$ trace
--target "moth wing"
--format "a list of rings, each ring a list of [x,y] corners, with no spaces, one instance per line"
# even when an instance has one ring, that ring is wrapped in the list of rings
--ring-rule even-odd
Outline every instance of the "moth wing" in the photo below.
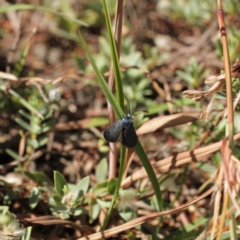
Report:
[[[114,123],[105,130],[103,134],[104,138],[109,142],[115,142],[120,141],[119,138],[122,138],[122,131],[123,125],[120,119],[119,121],[118,121]]]
[[[122,129],[117,140],[118,142],[122,142],[123,135],[122,132],[123,134]],[[123,130],[123,127],[122,128]]]
[[[131,148],[136,146],[137,142],[137,137],[135,129],[132,122],[126,127],[126,128],[123,132],[122,137],[122,141],[121,141],[123,145],[124,145],[128,148]]]

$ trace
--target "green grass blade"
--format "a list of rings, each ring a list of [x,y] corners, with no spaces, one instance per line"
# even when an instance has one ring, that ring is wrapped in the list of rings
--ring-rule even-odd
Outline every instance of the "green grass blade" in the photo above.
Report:
[[[123,110],[122,109],[117,102],[116,98],[110,90],[105,80],[102,75],[98,69],[96,64],[94,60],[86,42],[79,31],[79,33],[80,41],[84,48],[86,52],[92,66],[97,78],[100,85],[103,91],[111,105],[118,119],[120,119],[124,114]]]
[[[78,24],[84,26],[88,26],[88,24],[82,21],[75,18],[72,18],[68,16],[67,15],[57,11],[51,9],[51,7],[38,6],[29,4],[11,4],[13,5],[1,6],[0,11],[0,13],[4,13],[9,11],[26,10],[37,10],[54,14],[58,16],[60,16]]]
[[[105,0],[102,1],[103,5],[104,12],[107,28],[108,36],[110,44],[112,61],[113,65],[114,74],[116,90],[116,94],[118,103],[120,105],[121,109],[124,109],[124,99],[122,83],[119,64],[118,58],[117,47],[116,49],[115,39],[112,31],[112,27],[106,2]],[[112,214],[112,211],[119,194],[119,190],[121,185],[121,182],[124,171],[125,160],[125,156],[126,148],[123,146],[121,146],[120,159],[120,167],[118,181],[114,194],[113,199],[111,202],[111,205],[108,211],[107,215],[101,228],[102,231],[106,228]],[[115,108],[112,105],[113,109]]]
[[[31,239],[31,235],[32,227],[28,227],[25,229],[25,233],[23,237],[22,236],[22,240],[30,240]]]
[[[160,189],[160,188],[156,175],[148,158],[146,154],[139,141],[138,142],[136,146],[135,145],[135,150],[139,157],[147,173],[153,187],[158,201],[159,211],[162,211],[163,209],[163,202],[162,195]]]
[[[5,150],[7,153],[8,154],[15,160],[19,160],[22,158],[18,155],[19,154],[14,151],[10,149],[7,149]]]
[[[108,224],[111,217],[112,212],[114,208],[114,207],[119,195],[119,190],[121,186],[122,177],[124,172],[125,163],[126,147],[125,148],[122,144],[121,148],[120,157],[120,163],[119,176],[116,188],[114,194],[114,195],[110,204],[110,206],[107,213],[102,226],[101,227],[101,231],[105,230]]]
[[[106,22],[108,35],[110,43],[111,53],[113,64],[114,73],[116,89],[116,94],[118,102],[122,109],[124,109],[124,99],[122,83],[119,64],[118,57],[118,55],[116,47],[115,40],[112,30],[112,27],[110,19],[109,14],[107,7],[106,0],[101,1],[103,2],[104,13]]]

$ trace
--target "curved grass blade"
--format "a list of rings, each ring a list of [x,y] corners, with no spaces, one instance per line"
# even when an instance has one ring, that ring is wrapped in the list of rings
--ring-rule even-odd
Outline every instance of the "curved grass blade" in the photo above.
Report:
[[[80,41],[84,48],[95,73],[99,83],[103,91],[111,105],[118,119],[120,119],[124,114],[123,110],[122,109],[119,105],[115,97],[111,91],[110,90],[105,80],[97,67],[97,66],[94,60],[86,42],[82,36],[80,30],[78,31],[79,33]]]
[[[119,64],[118,57],[118,55],[116,47],[115,40],[112,30],[112,28],[108,11],[106,3],[106,0],[102,0],[103,4],[105,18],[108,32],[108,35],[110,43],[111,53],[113,65],[116,89],[116,92],[117,100],[122,109],[124,109],[124,99],[122,83]]]
[[[159,212],[163,210],[163,202],[162,195],[160,189],[160,188],[156,175],[150,162],[142,146],[138,140],[136,147],[135,145],[135,150],[139,157],[143,165],[145,170],[147,173],[152,185],[158,201]]]
[[[13,5],[1,6],[0,11],[0,13],[4,13],[9,11],[24,10],[37,10],[54,14],[60,16],[78,24],[84,26],[88,26],[88,24],[82,21],[75,18],[72,18],[68,16],[67,15],[57,11],[53,10],[49,7],[42,6],[38,6],[29,4],[11,4]]]

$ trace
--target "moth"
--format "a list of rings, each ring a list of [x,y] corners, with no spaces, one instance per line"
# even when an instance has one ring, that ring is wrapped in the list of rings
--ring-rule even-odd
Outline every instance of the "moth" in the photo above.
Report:
[[[137,142],[137,137],[136,133],[132,120],[132,115],[137,112],[139,111],[143,111],[147,112],[147,110],[144,106],[140,108],[136,108],[131,115],[129,112],[126,116],[114,123],[105,130],[103,135],[105,139],[109,142],[116,142],[118,141],[128,148],[131,148],[136,146]]]

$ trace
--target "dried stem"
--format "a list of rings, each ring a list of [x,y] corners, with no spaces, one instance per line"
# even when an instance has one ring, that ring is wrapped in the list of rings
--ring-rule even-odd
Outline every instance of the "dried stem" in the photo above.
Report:
[[[224,61],[224,65],[226,84],[227,99],[228,119],[228,125],[229,147],[232,148],[233,144],[234,127],[233,112],[233,98],[232,87],[231,72],[230,67],[229,52],[228,48],[227,35],[225,26],[224,15],[221,2],[222,1],[218,0],[218,18],[220,31],[223,48]]]
[[[224,161],[230,162],[231,154],[231,148],[232,150],[234,144],[233,140],[234,130],[233,107],[233,102],[232,83],[231,76],[230,63],[228,46],[227,35],[224,18],[224,12],[223,12],[221,0],[217,0],[218,6],[218,18],[219,26],[221,37],[223,47],[224,65],[225,74],[226,80],[227,104],[228,117],[227,115],[228,122],[228,134],[227,132],[228,145],[229,147],[224,147],[224,152],[222,151],[223,162]],[[235,218],[234,216],[230,216],[229,221],[231,237],[231,239],[237,239],[236,232],[236,225]],[[226,194],[224,203],[225,202],[229,202],[228,203],[229,208],[231,203],[230,201],[226,201],[226,198],[229,198],[229,194]],[[223,229],[219,229],[218,232],[218,237],[221,233]],[[228,159],[223,159],[225,155]],[[225,217],[225,214],[223,214],[223,217]]]

